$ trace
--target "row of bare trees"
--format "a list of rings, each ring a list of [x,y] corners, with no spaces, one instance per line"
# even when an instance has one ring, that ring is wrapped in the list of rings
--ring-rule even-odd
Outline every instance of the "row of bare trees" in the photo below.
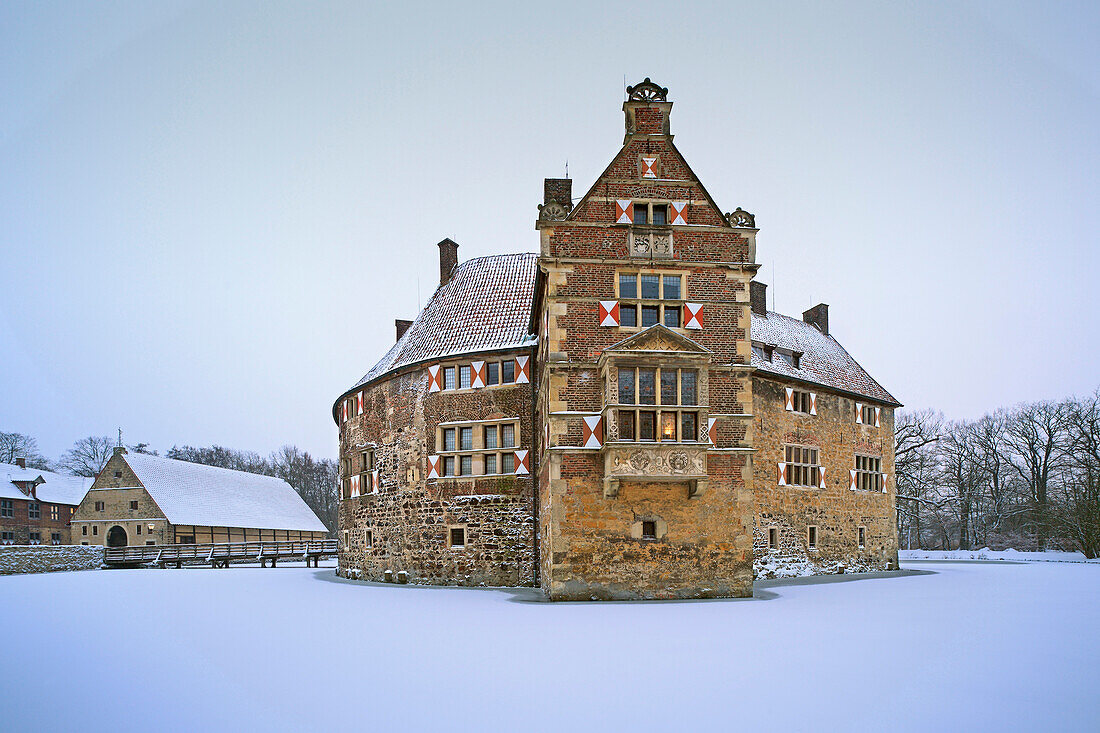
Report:
[[[973,421],[948,422],[934,410],[900,413],[895,425],[896,475],[899,538],[902,548],[967,549],[982,547],[1028,549],[1078,549],[1090,558],[1100,556],[1100,390],[1088,397],[1020,404]]]
[[[331,532],[335,532],[337,523],[338,481],[338,464],[330,459],[315,459],[309,453],[294,446],[284,446],[269,456],[217,446],[205,448],[174,446],[165,453],[170,458],[278,477],[285,480],[295,489]],[[54,462],[40,452],[35,438],[18,432],[0,432],[0,463],[14,464],[17,458],[23,458],[29,468],[62,472],[80,476],[94,477],[103,469],[118,442],[107,436],[88,436],[77,441]],[[129,452],[158,454],[145,443],[126,446]]]

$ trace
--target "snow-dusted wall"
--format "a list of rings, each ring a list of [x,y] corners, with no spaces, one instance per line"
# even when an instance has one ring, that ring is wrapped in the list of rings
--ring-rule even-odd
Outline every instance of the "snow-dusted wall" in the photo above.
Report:
[[[63,545],[61,546],[0,546],[0,575],[99,569],[103,563],[103,548],[97,546]]]

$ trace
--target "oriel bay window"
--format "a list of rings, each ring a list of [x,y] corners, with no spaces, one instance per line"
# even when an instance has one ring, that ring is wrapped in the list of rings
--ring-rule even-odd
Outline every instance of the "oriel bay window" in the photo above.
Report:
[[[640,326],[647,327],[660,323],[668,327],[680,328],[683,308],[682,275],[678,274],[635,272],[623,272],[619,274],[618,289],[620,325],[631,327]]]
[[[619,366],[618,371],[618,405],[617,413],[619,441],[693,442],[698,439],[698,411],[694,408],[698,406],[698,370],[677,367]]]

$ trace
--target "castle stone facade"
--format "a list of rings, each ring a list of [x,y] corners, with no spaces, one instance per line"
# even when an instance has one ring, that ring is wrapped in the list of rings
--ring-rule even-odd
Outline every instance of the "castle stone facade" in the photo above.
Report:
[[[547,179],[538,218],[539,252],[459,261],[455,242],[440,242],[441,285],[415,321],[397,321],[397,342],[379,363],[333,404],[341,452],[340,573],[349,577],[431,584],[539,586],[554,600],[691,598],[751,595],[754,575],[795,567],[823,572],[897,567],[892,485],[894,399],[828,334],[828,305],[815,306],[800,320],[767,311],[757,273],[755,219],[740,208],[724,215],[673,143],[667,91],[647,80],[627,90],[625,143],[596,182],[574,203],[570,179]]]

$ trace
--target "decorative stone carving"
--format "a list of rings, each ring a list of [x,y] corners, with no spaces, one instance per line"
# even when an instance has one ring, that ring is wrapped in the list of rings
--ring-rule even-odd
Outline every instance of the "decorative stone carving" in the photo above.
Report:
[[[564,220],[568,215],[572,205],[566,206],[556,201],[552,201],[546,204],[538,206],[540,220],[547,221],[559,221]]]
[[[670,453],[668,458],[669,468],[674,472],[682,472],[686,471],[689,465],[689,459],[687,454],[682,451],[675,451]]]
[[[663,88],[652,82],[650,78],[646,77],[642,83],[627,87],[628,97],[630,101],[667,101],[668,88]]]
[[[654,456],[647,451],[634,451],[629,458],[629,466],[639,473],[646,470],[650,465]]]
[[[672,256],[672,232],[659,230],[636,230],[631,234],[631,256],[642,256],[667,258]]]
[[[755,216],[739,207],[733,212],[725,215],[730,226],[741,228],[755,228]]]

